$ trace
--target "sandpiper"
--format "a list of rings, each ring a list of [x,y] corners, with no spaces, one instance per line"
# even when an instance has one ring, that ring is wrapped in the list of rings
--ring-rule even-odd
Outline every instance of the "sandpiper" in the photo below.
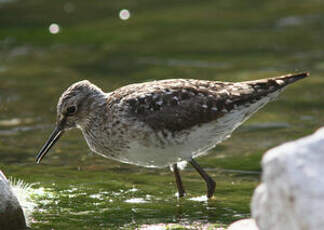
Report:
[[[234,83],[235,82],[225,82],[187,79],[176,79],[156,81],[128,85],[106,94],[98,87],[86,80],[78,82],[70,86],[60,97],[57,106],[57,118],[56,127],[38,154],[36,160],[38,164],[46,154],[64,132],[64,131],[75,127],[81,129],[83,135],[91,150],[104,157],[131,164],[147,167],[161,168],[170,166],[175,175],[179,198],[183,196],[185,192],[178,169],[179,162],[186,161],[191,163],[205,181],[207,186],[207,198],[212,197],[215,190],[216,183],[199,165],[194,158],[205,154],[219,143],[228,138],[236,128],[267,103],[277,97],[282,90],[289,84],[306,77],[309,73],[300,73],[259,80]]]

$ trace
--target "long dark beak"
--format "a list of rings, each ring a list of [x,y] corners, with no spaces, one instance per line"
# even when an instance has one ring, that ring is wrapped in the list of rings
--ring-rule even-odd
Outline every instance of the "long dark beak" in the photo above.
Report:
[[[64,128],[63,130],[62,126],[58,125],[54,130],[47,141],[41,149],[36,158],[36,161],[39,165],[40,162],[50,149],[57,141],[64,132]]]

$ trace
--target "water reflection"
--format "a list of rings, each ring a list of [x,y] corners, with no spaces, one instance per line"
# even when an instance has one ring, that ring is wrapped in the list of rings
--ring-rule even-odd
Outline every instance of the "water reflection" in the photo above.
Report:
[[[10,119],[0,120],[0,126],[15,126],[23,124],[29,124],[35,121],[33,120],[35,119],[29,118],[12,118]]]
[[[49,27],[49,32],[52,34],[56,34],[60,32],[60,26],[58,24],[54,23],[52,23]]]
[[[207,202],[208,200],[207,196],[204,195],[204,196],[193,197],[189,199],[189,200],[201,202]]]
[[[147,203],[148,201],[142,198],[133,198],[125,200],[126,203],[135,203],[133,204],[140,203]]]
[[[11,136],[16,135],[21,133],[30,131],[34,130],[38,130],[47,128],[52,127],[49,125],[36,125],[32,126],[19,126],[14,128],[6,129],[1,129],[0,132],[0,136]]]
[[[96,224],[100,223],[107,227],[118,226],[125,226],[133,228],[140,225],[139,229],[150,226],[174,226],[174,222],[187,227],[192,226],[217,226],[214,224],[208,224],[210,219],[225,217],[231,219],[238,219],[249,215],[246,213],[240,214],[236,211],[227,207],[226,203],[213,200],[207,202],[206,196],[189,196],[185,199],[178,200],[172,197],[161,200],[159,196],[153,196],[140,189],[136,188],[113,190],[109,189],[95,193],[97,185],[92,188],[87,186],[85,190],[85,184],[77,187],[71,186],[65,189],[59,189],[54,183],[52,188],[45,188],[35,184],[31,190],[30,196],[37,207],[33,213],[37,220],[41,219],[42,226],[51,226],[51,220],[60,216],[67,220],[67,224],[73,224],[80,221],[83,223],[90,219]],[[147,222],[162,222],[163,223],[148,225]],[[36,224],[41,222],[32,220],[32,224]],[[202,201],[205,205],[200,205]]]
[[[125,9],[122,9],[119,13],[119,18],[122,20],[128,20],[130,18],[130,14],[129,10]]]

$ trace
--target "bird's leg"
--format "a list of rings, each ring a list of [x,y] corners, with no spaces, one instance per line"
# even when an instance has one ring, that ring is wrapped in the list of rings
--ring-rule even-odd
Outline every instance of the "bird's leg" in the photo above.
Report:
[[[207,197],[210,198],[213,196],[215,190],[216,184],[214,180],[205,172],[195,160],[191,159],[191,161],[189,161],[191,164],[197,171],[205,181],[207,186]]]
[[[184,186],[183,185],[180,174],[178,169],[177,164],[174,164],[172,165],[174,174],[175,175],[176,183],[178,191],[178,195],[179,197],[183,197],[185,194]]]

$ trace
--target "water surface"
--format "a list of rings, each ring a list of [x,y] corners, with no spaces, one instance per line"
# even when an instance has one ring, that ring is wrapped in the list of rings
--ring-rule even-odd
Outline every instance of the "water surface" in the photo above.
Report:
[[[279,0],[269,1],[187,1],[102,1],[88,2],[79,0],[71,1],[7,1],[0,2],[0,167],[6,175],[22,179],[31,184],[36,192],[32,197],[38,206],[32,214],[31,229],[132,229],[137,227],[173,223],[179,223],[185,226],[225,227],[234,220],[250,216],[250,202],[253,191],[259,182],[261,170],[260,161],[265,151],[279,144],[311,133],[323,125],[324,101],[324,46],[322,41],[324,36],[324,4],[317,0],[288,2]],[[72,82],[87,79],[108,91],[129,83],[178,77],[228,81],[244,81],[299,71],[310,71],[312,76],[289,87],[278,100],[268,105],[236,131],[230,139],[216,147],[209,155],[197,160],[217,182],[215,198],[208,201],[204,198],[205,186],[198,174],[190,166],[181,173],[188,196],[178,201],[173,175],[168,169],[158,170],[141,168],[104,159],[90,152],[78,129],[67,133],[39,165],[35,165],[35,156],[54,126],[57,98]],[[118,14],[124,7],[132,13],[128,21],[119,20]],[[58,24],[61,30],[56,34],[49,33],[49,26],[54,23]]]

